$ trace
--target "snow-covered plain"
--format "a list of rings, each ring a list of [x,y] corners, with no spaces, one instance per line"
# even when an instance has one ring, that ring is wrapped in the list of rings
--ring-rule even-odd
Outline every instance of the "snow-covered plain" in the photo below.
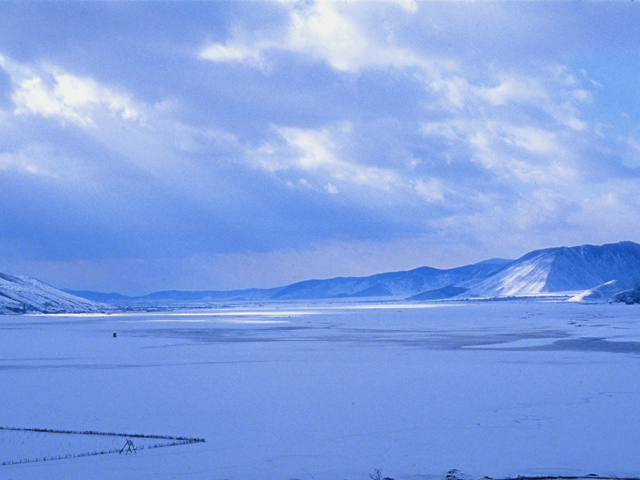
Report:
[[[376,467],[395,479],[441,478],[453,467],[472,476],[559,475],[639,475],[640,466],[640,307],[635,306],[528,301],[422,304],[287,304],[225,308],[207,311],[108,315],[0,316],[0,426],[127,432],[207,438],[203,443],[141,451],[135,455],[106,455],[0,467],[0,478],[18,480],[53,478],[70,480],[107,479],[367,480]]]

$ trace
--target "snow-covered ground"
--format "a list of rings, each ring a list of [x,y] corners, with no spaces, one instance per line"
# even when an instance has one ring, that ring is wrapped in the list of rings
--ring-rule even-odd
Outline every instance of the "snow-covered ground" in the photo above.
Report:
[[[105,455],[0,467],[0,479],[112,479],[367,480],[377,467],[394,479],[442,478],[453,467],[473,476],[556,474],[640,475],[640,306],[515,301],[420,305],[306,305],[298,304],[239,307],[208,311],[114,315],[0,316],[0,426],[127,432],[207,438],[207,442],[142,451],[135,455]]]
[[[43,461],[49,461],[115,453],[136,454],[141,450],[147,448],[161,448],[183,444],[192,442],[174,440],[165,438],[146,438],[135,435],[119,435],[105,434],[100,432],[82,433],[54,431],[40,431],[43,429],[22,429],[13,427],[7,428],[3,427],[0,431],[0,466]]]

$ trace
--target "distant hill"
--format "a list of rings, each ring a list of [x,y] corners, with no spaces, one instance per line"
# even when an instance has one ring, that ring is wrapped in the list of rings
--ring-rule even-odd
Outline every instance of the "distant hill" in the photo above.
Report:
[[[365,277],[341,277],[325,280],[308,280],[281,287],[269,289],[252,289],[228,291],[162,291],[143,296],[127,297],[115,293],[104,294],[95,292],[73,291],[68,292],[96,301],[106,302],[122,306],[190,306],[224,302],[249,301],[277,301],[343,299],[392,299],[403,300],[425,291],[440,289],[459,282],[484,279],[500,270],[512,261],[501,259],[492,259],[475,264],[446,270],[427,267],[422,267],[407,271],[383,273]]]
[[[269,290],[258,289],[228,292],[160,292],[143,297],[138,297],[133,301],[171,301],[176,302],[228,300],[256,300],[261,301],[280,300],[362,299],[434,300],[456,298],[460,299],[534,296],[557,293],[567,293],[567,297],[592,289],[597,289],[573,300],[603,301],[614,294],[640,281],[640,246],[632,241],[598,246],[589,245],[551,248],[533,251],[516,260],[494,259],[452,269],[441,269],[422,267],[407,271],[383,273],[365,277],[340,277],[324,280],[308,280]]]
[[[0,273],[0,313],[81,313],[106,311],[112,307],[69,294],[30,277],[23,276],[17,277]]]
[[[562,295],[573,301],[606,301],[618,293],[640,285],[640,246],[632,241],[598,246],[588,245],[552,248],[533,251],[516,260],[494,259],[452,269],[441,269],[422,267],[407,271],[382,273],[365,277],[341,277],[324,280],[310,280],[272,289],[251,289],[227,291],[164,291],[136,297],[85,291],[72,291],[62,292],[33,279],[0,275],[0,312],[28,312],[97,311],[105,306],[95,302],[107,303],[122,307],[183,307],[205,306],[222,302],[348,299],[407,300],[425,301],[430,300],[520,297],[554,294]]]
[[[355,277],[337,278],[326,280],[314,280],[299,282],[282,288],[271,298],[276,299],[312,299],[362,297],[389,297],[406,298],[428,290],[440,289],[449,285],[476,279],[483,279],[495,273],[508,264],[510,260],[494,259],[475,264],[446,270],[437,269],[429,267],[421,267],[413,270],[378,274],[366,277]]]
[[[271,299],[280,289],[251,289],[227,291],[182,291],[172,290],[155,292],[141,296],[127,296],[116,293],[104,293],[92,291],[68,290],[63,290],[70,294],[94,301],[118,306],[133,307],[178,307],[183,306],[194,307],[229,301],[233,302],[254,301],[265,301]]]

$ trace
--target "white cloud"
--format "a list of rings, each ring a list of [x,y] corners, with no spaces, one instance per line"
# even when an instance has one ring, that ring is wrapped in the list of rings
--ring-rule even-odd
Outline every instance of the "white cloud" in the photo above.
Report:
[[[607,181],[599,185],[592,184],[587,187],[588,192],[576,201],[577,207],[570,214],[571,222],[579,227],[578,232],[583,236],[589,234],[592,238],[589,243],[599,243],[616,242],[622,240],[634,240],[640,237],[640,188],[636,179],[618,179],[614,181]],[[585,240],[580,240],[583,244]]]
[[[365,32],[354,19],[357,15],[350,15],[346,12],[354,6],[327,1],[310,2],[294,1],[282,3],[288,8],[289,24],[285,31],[271,34],[271,38],[257,37],[252,39],[242,38],[238,35],[225,43],[210,43],[200,50],[199,57],[203,59],[218,62],[241,62],[251,66],[264,68],[266,64],[266,53],[271,50],[278,50],[302,54],[325,62],[337,71],[355,73],[367,68],[400,68],[408,66],[422,65],[426,67],[430,62],[413,54],[410,50],[390,45],[386,38],[380,41]],[[400,0],[396,2],[407,12],[417,12],[417,4],[411,0]]]
[[[315,130],[308,130],[297,128],[278,128],[278,132],[290,146],[294,147],[300,154],[292,159],[294,165],[302,170],[312,172],[321,169],[334,170],[336,176],[341,176],[342,174],[336,171],[344,169],[341,161],[336,158],[335,153],[336,147],[332,140],[330,131],[324,129],[319,131]]]
[[[564,184],[579,178],[579,173],[572,166],[574,155],[569,146],[564,146],[558,133],[531,126],[522,126],[491,120],[473,120],[445,122],[428,122],[422,126],[422,132],[428,136],[439,136],[449,140],[451,148],[461,144],[471,152],[470,160],[491,172],[504,183],[509,183],[514,181],[526,183],[540,183],[553,185]],[[448,157],[448,162],[464,162],[464,159],[452,159]]]
[[[326,187],[325,185],[325,191],[326,189],[327,193],[334,194],[338,194],[339,192],[338,188],[334,185],[331,183],[327,183]]]
[[[94,126],[96,116],[107,114],[126,120],[144,122],[145,117],[129,96],[100,85],[92,79],[75,76],[51,66],[36,68],[20,64],[0,55],[0,66],[11,76],[14,86],[12,99],[15,104],[15,113],[19,115],[38,115],[48,118],[55,118],[61,121],[70,122],[83,127]]]
[[[311,8],[291,11],[291,23],[285,40],[287,49],[311,55],[318,58],[324,59],[333,67],[338,70],[345,71],[353,70],[355,65],[359,64],[367,54],[368,41],[346,17],[337,12],[334,6],[328,2],[315,3]]]
[[[0,154],[0,171],[16,171],[22,173],[27,173],[31,175],[46,177],[55,177],[55,175],[48,169],[34,160],[31,156],[21,152],[15,153],[5,152]]]
[[[490,123],[488,126],[490,130],[494,130],[505,144],[514,146],[532,154],[543,156],[567,156],[566,150],[560,145],[557,132],[548,131],[538,127],[530,126],[519,126],[508,124],[498,124]]]
[[[640,141],[634,138],[626,138],[627,151],[622,160],[624,165],[630,168],[640,168]]]
[[[496,257],[516,258],[536,248],[559,245],[572,245],[585,243],[584,230],[593,228],[593,222],[589,221],[582,223],[576,220],[576,211],[580,211],[580,205],[571,196],[571,191],[564,194],[548,188],[523,191],[505,201],[505,196],[483,196],[474,200],[474,208],[462,210],[446,217],[433,220],[429,222],[439,233],[439,237],[446,238],[448,243],[457,248],[461,244],[472,245],[477,257],[479,248],[486,253],[484,258]]]
[[[281,143],[266,143],[247,156],[251,165],[272,173],[283,180],[291,188],[312,188],[332,195],[369,192],[373,197],[365,195],[365,199],[378,198],[387,198],[386,203],[418,205],[443,204],[449,196],[454,197],[455,193],[442,179],[416,171],[420,162],[416,159],[410,162],[398,162],[398,166],[394,168],[362,164],[346,156],[347,147],[352,140],[352,128],[350,124],[344,123],[320,129],[304,129],[293,127],[280,127],[275,129],[282,141]]]
[[[378,43],[359,28],[349,17],[339,10],[339,5],[331,2],[317,2],[306,8],[291,10],[291,22],[282,46],[285,50],[306,54],[326,62],[338,71],[349,72],[356,72],[364,68],[383,68],[389,66],[400,67],[417,63],[417,59],[408,51],[400,48]]]
[[[434,60],[428,49],[414,43],[407,46],[392,28],[372,29],[372,21],[356,16],[357,6],[332,2],[286,3],[289,24],[280,34],[272,33],[266,41],[264,32],[252,39],[232,37],[227,43],[212,45],[211,61],[237,61],[262,68],[268,61],[270,51],[278,50],[300,54],[331,66],[336,72],[359,73],[365,70],[395,71],[424,85],[424,97],[416,99],[424,106],[423,134],[427,137],[439,137],[445,145],[436,154],[437,166],[430,159],[401,167],[367,165],[348,156],[345,137],[334,128],[314,129],[283,127],[276,129],[281,141],[264,142],[253,159],[253,164],[276,175],[292,186],[306,185],[328,193],[344,193],[355,187],[398,194],[401,202],[446,205],[452,208],[472,208],[480,220],[499,210],[495,202],[512,201],[512,208],[503,208],[503,219],[522,225],[561,223],[558,206],[572,205],[574,195],[561,193],[566,189],[571,189],[584,178],[579,158],[593,128],[582,116],[581,106],[593,100],[592,83],[566,66],[554,64],[532,71],[524,68],[487,65],[470,68],[454,53]],[[481,192],[469,179],[456,177],[466,162],[490,174],[489,192]],[[493,193],[506,191],[527,193],[519,202]],[[415,12],[416,4],[406,2],[407,12]]]
[[[80,125],[85,126],[92,124],[91,118],[81,113],[72,105],[67,104],[49,88],[44,83],[40,77],[33,77],[21,82],[12,97],[16,105],[16,113],[25,115],[28,114],[37,114],[46,117],[57,117],[65,120],[69,120]]]
[[[303,176],[307,184],[322,185],[321,189],[333,194],[337,193],[340,185],[347,187],[357,186],[386,191],[398,186],[403,182],[397,172],[391,169],[359,164],[344,157],[334,137],[349,134],[350,128],[349,124],[342,124],[338,128],[306,129],[291,127],[278,127],[276,131],[285,144],[277,145],[266,143],[249,156],[256,166],[273,173],[290,172]]]
[[[569,217],[576,207],[570,199],[556,191],[549,189],[534,190],[532,193],[520,199],[515,205],[514,216],[513,220],[518,229],[523,232],[550,231],[567,228]]]
[[[258,45],[250,46],[239,44],[232,44],[228,42],[227,44],[214,43],[210,44],[203,48],[199,54],[200,58],[214,62],[234,62],[245,63],[250,66],[259,67],[263,67],[265,63],[261,50],[265,47]]]
[[[493,87],[480,87],[477,93],[494,105],[503,105],[515,102],[518,103],[540,103],[548,101],[548,94],[546,90],[536,78],[502,74],[498,76],[499,84]]]
[[[535,117],[549,116],[563,128],[581,132],[589,131],[589,124],[581,117],[579,105],[593,100],[591,92],[581,84],[583,79],[590,81],[584,72],[577,75],[568,67],[553,63],[535,72],[524,73],[519,70],[485,66],[478,79],[472,79],[464,62],[453,54],[446,56],[432,56],[427,48],[415,43],[403,44],[392,27],[383,22],[371,22],[371,16],[360,16],[362,5],[325,1],[298,2],[288,1],[284,3],[289,23],[282,32],[255,32],[253,37],[236,34],[224,44],[213,43],[201,50],[201,58],[216,61],[239,61],[253,66],[264,67],[270,50],[278,50],[297,53],[326,63],[338,72],[358,73],[367,69],[400,71],[423,82],[426,91],[424,100],[425,112],[445,112],[453,116],[453,122],[466,123],[466,119],[478,120],[477,124],[491,123],[504,126],[516,146],[533,154],[562,155],[567,151],[551,133],[556,126],[536,126],[538,119],[527,133],[525,126]],[[416,13],[417,7],[414,1],[399,0],[406,12]],[[460,133],[440,122],[441,134],[448,128],[448,138],[453,141]],[[323,155],[319,152],[314,159],[306,159],[317,162]],[[429,128],[430,122],[425,122],[425,129]],[[516,120],[511,118],[514,114],[520,117]],[[482,140],[483,132],[476,139]]]
[[[12,152],[6,152],[0,153],[0,171],[21,176],[28,176],[41,181],[60,184],[65,188],[71,188],[75,191],[98,191],[102,189],[102,177],[93,169],[91,165],[79,158],[72,158],[51,150],[46,144],[34,144]]]
[[[418,4],[416,0],[393,0],[393,2],[397,4],[406,12],[410,13],[414,13],[418,12]]]
[[[439,157],[449,163],[463,163],[469,160],[492,174],[499,184],[511,189],[533,184],[553,189],[569,188],[588,175],[588,168],[581,168],[583,151],[592,145],[595,128],[581,117],[581,105],[592,100],[592,94],[567,67],[554,65],[531,74],[488,71],[489,76],[482,81],[473,83],[460,76],[442,78],[430,84],[443,100],[441,107],[446,119],[439,121],[425,121],[420,129],[427,138],[438,138],[447,142]]]
[[[208,160],[202,160],[203,152],[240,152],[241,148],[234,135],[204,127],[195,127],[176,119],[176,111],[180,106],[174,101],[160,101],[153,105],[147,105],[130,95],[86,77],[81,77],[51,65],[41,66],[24,65],[0,56],[0,66],[11,75],[13,91],[11,97],[15,105],[14,112],[4,112],[5,121],[12,123],[12,137],[20,138],[19,124],[31,126],[30,117],[37,116],[54,120],[64,127],[70,124],[80,127],[88,140],[96,143],[100,151],[108,151],[116,170],[134,172],[138,179],[163,186],[169,194],[176,194],[197,204],[206,204],[211,196],[211,185],[216,184],[216,167]],[[4,154],[0,163],[0,169],[16,171],[78,185],[85,181],[87,188],[93,188],[102,181],[99,177],[101,169],[109,169],[110,165],[101,166],[91,155],[65,159],[63,154],[58,154],[55,138],[31,139],[22,150]],[[77,150],[62,145],[60,151]]]
[[[428,203],[440,203],[445,200],[444,189],[441,179],[431,178],[433,179],[423,180],[419,179],[413,182],[413,186],[415,191],[418,195],[420,197]]]
[[[468,81],[459,75],[455,74],[439,73],[431,78],[433,79],[426,81],[431,90],[440,96],[440,106],[447,110],[463,110],[470,100],[474,97],[473,88]]]
[[[454,122],[426,122],[422,124],[421,129],[422,133],[427,136],[438,136],[443,137],[449,140],[459,140],[466,137],[466,133],[457,128]]]
[[[510,114],[505,108],[512,107],[527,110],[532,117],[536,111],[543,112],[555,120],[560,126],[581,132],[589,128],[588,123],[580,118],[579,105],[592,101],[592,93],[583,87],[573,77],[571,82],[564,77],[558,79],[556,70],[550,68],[551,72],[542,72],[538,75],[525,76],[521,74],[503,73],[492,75],[484,83],[474,84],[459,74],[443,71],[434,76],[428,83],[431,89],[440,96],[440,107],[459,116],[465,109],[472,113],[476,118],[491,115],[499,115],[506,117]]]

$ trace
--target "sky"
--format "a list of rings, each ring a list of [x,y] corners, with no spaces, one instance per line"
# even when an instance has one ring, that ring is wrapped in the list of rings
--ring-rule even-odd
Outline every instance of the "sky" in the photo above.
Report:
[[[306,279],[356,276],[428,266],[451,268],[496,257],[517,258],[534,249],[640,240],[640,3],[631,1],[481,2],[335,2],[306,0],[273,2],[147,2],[0,2],[0,272],[33,276],[60,288],[140,295],[160,290],[219,290],[279,286]]]

